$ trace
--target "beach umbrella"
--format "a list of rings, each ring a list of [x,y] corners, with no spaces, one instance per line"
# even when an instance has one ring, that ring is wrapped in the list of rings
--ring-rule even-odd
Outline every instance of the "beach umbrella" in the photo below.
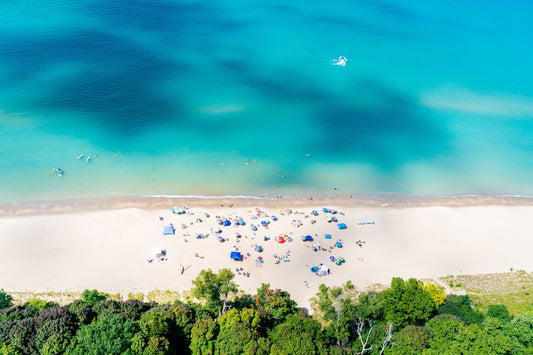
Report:
[[[262,252],[263,249],[262,246],[256,246],[254,249],[254,251],[258,252]]]
[[[215,233],[220,233],[223,231],[219,228],[217,228],[216,230],[215,228]]]
[[[322,209],[324,213],[326,213],[330,210],[326,209],[328,208],[324,208]]]
[[[225,220],[224,222],[224,226],[230,226],[231,224],[232,223],[228,220]]]
[[[333,256],[331,256],[329,257],[330,261],[334,262],[335,261],[335,257]]]
[[[262,222],[261,220],[261,225],[264,226],[268,225],[267,224],[267,222],[263,220]]]
[[[316,252],[317,250],[318,249],[314,246],[312,246],[312,250]]]
[[[251,229],[254,231],[257,231],[257,227],[255,225],[251,225]]]
[[[346,229],[347,227],[345,223],[340,223],[336,225],[338,226],[337,227],[340,229]]]
[[[240,218],[238,222],[239,225],[245,225],[246,224],[242,218]]]
[[[223,220],[219,218],[217,219],[216,220],[217,224],[222,225],[223,224]]]
[[[278,239],[278,243],[282,244],[285,243],[285,238],[281,237]]]
[[[220,236],[218,236],[217,239],[219,242],[223,242],[225,240]]]
[[[286,209],[286,213],[291,214],[292,212],[292,210],[290,209]]]
[[[234,225],[239,225],[239,220],[237,219],[233,219],[232,221]]]
[[[336,241],[335,246],[341,248],[343,247],[342,243],[338,242],[337,243]]]
[[[325,237],[325,239],[332,239],[332,236],[330,234],[326,234]]]
[[[312,213],[314,216],[318,216],[318,212],[315,210],[313,210]]]
[[[272,215],[274,216],[271,216],[272,220],[277,221],[278,220],[276,216]]]
[[[305,240],[308,241],[313,241],[313,239],[311,235],[307,235],[306,237],[305,235]]]

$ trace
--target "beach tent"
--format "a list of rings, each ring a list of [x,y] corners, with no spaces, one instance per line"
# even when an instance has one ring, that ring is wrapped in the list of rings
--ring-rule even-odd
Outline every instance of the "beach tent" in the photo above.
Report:
[[[325,239],[332,239],[332,236],[330,234],[326,234],[325,237]]]
[[[311,215],[318,216],[318,212],[315,210],[313,210],[312,213],[313,214]]]
[[[335,245],[336,247],[341,248],[343,247],[342,243],[338,242],[336,242]]]
[[[238,220],[238,224],[241,225],[245,225],[246,224],[244,220],[241,218]]]
[[[222,225],[224,223],[222,219],[218,218],[219,219],[216,219],[217,224]]]
[[[230,259],[237,260],[241,260],[241,253],[237,251],[232,251],[230,257],[232,258]]]
[[[224,238],[220,236],[218,236],[217,239],[219,242],[224,242]]]
[[[251,229],[254,231],[257,231],[257,227],[255,225],[251,225]]]
[[[254,251],[258,252],[262,252],[263,250],[262,246],[256,246],[254,249]]]
[[[160,257],[165,255],[166,253],[167,252],[163,250],[159,247],[152,247],[152,255],[155,257]]]
[[[278,220],[276,216],[272,215],[271,217],[273,221],[277,221]]]
[[[285,243],[285,238],[283,237],[279,237],[278,242],[278,243],[282,244]]]
[[[338,226],[337,227],[340,229],[346,229],[347,227],[345,223],[340,223],[336,225]]]
[[[325,276],[329,274],[329,269],[326,265],[322,265],[320,269],[319,274],[321,276]]]
[[[324,208],[322,209],[324,213],[328,213],[330,211],[326,208]]]
[[[305,235],[305,240],[308,241],[313,241],[313,239],[311,235],[307,235],[306,237]]]
[[[164,235],[173,235],[175,234],[175,230],[173,226],[164,226],[163,236]]]

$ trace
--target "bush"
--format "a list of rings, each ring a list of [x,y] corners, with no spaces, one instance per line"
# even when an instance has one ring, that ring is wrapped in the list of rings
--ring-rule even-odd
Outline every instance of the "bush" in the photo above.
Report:
[[[82,294],[82,298],[85,303],[90,307],[91,307],[108,298],[110,296],[109,295],[105,293],[100,293],[96,289],[92,290],[85,290]]]
[[[12,300],[13,299],[12,296],[4,292],[4,289],[0,289],[0,309],[11,307],[13,305]]]

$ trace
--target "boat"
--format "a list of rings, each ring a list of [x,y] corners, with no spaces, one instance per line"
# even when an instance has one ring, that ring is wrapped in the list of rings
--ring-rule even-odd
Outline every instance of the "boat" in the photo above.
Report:
[[[179,268],[180,274],[183,274],[185,270],[184,266],[181,264],[180,263]]]

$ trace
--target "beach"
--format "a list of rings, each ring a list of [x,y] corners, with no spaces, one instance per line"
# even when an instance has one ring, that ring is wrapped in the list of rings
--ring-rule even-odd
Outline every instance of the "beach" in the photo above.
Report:
[[[0,205],[0,287],[7,291],[54,292],[93,289],[124,296],[133,292],[147,293],[155,289],[182,292],[190,290],[192,283],[202,269],[228,268],[236,274],[235,280],[241,290],[251,294],[263,283],[288,291],[301,307],[310,308],[309,299],[315,295],[320,284],[339,286],[350,279],[361,290],[377,283],[388,285],[392,277],[438,278],[443,276],[503,272],[522,269],[530,273],[533,269],[533,241],[531,237],[533,206],[529,198],[480,196],[436,198],[407,197],[387,200],[344,196],[331,196],[259,199],[222,197],[218,198],[160,197],[143,197]],[[320,269],[321,265],[326,265],[330,273],[322,277],[311,271],[313,265]],[[231,251],[241,252],[242,260],[231,260]],[[165,255],[153,256],[153,247],[165,250]],[[164,227],[173,227],[174,234],[163,235]],[[329,257],[345,259],[339,266]],[[339,223],[344,223],[347,229],[339,229]],[[310,236],[313,240],[303,241],[304,236]]]

